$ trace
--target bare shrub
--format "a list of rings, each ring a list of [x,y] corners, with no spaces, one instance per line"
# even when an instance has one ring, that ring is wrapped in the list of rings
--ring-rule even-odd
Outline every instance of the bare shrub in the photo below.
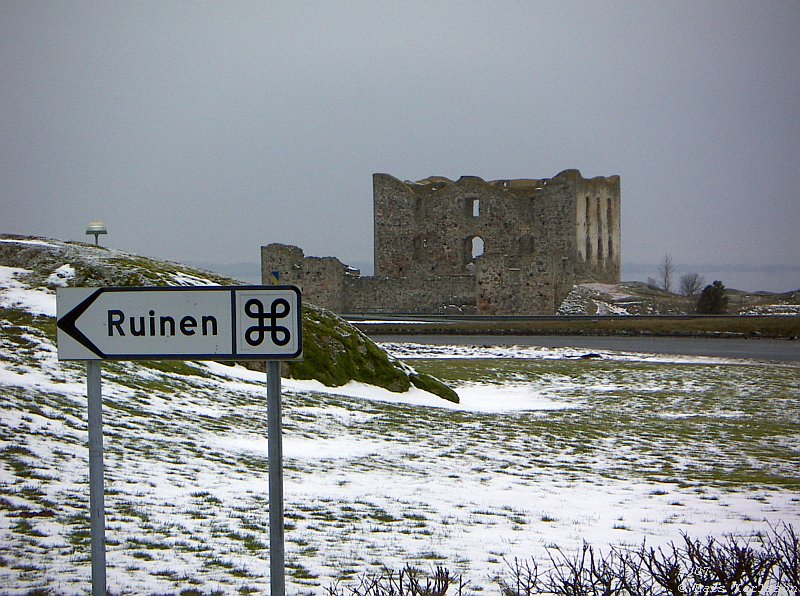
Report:
[[[495,579],[503,596],[528,596],[540,594],[563,596],[752,596],[775,594],[800,596],[800,538],[791,525],[783,524],[764,536],[709,538],[698,540],[682,533],[682,541],[658,548],[648,547],[644,542],[637,548],[612,547],[606,556],[585,542],[577,553],[567,554],[558,547],[547,548],[549,566],[542,570],[533,558],[506,560],[506,574]],[[456,595],[462,595],[468,584],[440,566],[429,577],[408,565],[399,572],[387,570],[380,576],[363,575],[357,585],[340,590],[337,584],[327,589],[327,596],[444,596],[452,586]]]
[[[795,596],[800,596],[800,538],[792,526],[784,523],[778,528],[771,528],[771,532],[768,537],[768,547],[770,551],[776,558],[776,582],[789,593]]]
[[[534,559],[529,559],[519,560],[516,556],[511,564],[507,559],[505,561],[510,577],[509,581],[504,577],[497,578],[498,583],[504,596],[528,595],[537,593],[539,577],[538,567]]]
[[[327,588],[326,593],[330,596],[338,596],[346,594],[353,596],[444,596],[452,584],[457,588],[456,595],[461,595],[465,586],[458,577],[453,577],[447,569],[438,565],[431,576],[425,576],[417,568],[407,565],[403,569],[397,572],[390,569],[385,569],[383,574],[377,575],[364,574],[360,577],[358,585],[346,587],[344,591],[340,591],[338,583]]]
[[[702,542],[690,538],[684,534],[685,554],[691,566],[694,581],[702,587],[706,593],[717,593],[731,596],[742,594],[759,594],[770,579],[772,567],[777,563],[775,556],[770,552],[752,548],[748,540],[744,540],[729,536],[724,541],[720,542],[711,537]]]
[[[687,565],[683,554],[673,543],[664,548],[649,548],[644,544],[630,558],[637,561],[641,577],[638,582],[640,586],[645,586],[650,590],[642,594],[668,594],[677,596],[691,593],[691,570]]]
[[[671,292],[673,280],[676,268],[673,261],[671,254],[667,253],[664,258],[659,267],[659,278],[660,287],[667,292]]]
[[[679,280],[680,293],[685,296],[694,296],[698,294],[703,287],[705,282],[704,277],[695,272],[693,273],[688,273],[681,276]]]

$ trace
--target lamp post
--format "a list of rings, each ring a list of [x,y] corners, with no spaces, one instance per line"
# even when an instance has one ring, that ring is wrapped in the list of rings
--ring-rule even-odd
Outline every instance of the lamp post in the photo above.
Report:
[[[94,235],[95,239],[95,245],[99,245],[99,234],[108,234],[106,226],[102,221],[93,221],[88,224],[86,231],[86,235]]]

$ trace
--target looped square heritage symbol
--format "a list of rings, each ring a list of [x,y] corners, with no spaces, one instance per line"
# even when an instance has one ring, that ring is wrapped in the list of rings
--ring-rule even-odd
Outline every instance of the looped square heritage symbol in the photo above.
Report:
[[[278,320],[287,317],[291,311],[289,302],[283,298],[279,298],[272,301],[269,312],[265,312],[263,303],[258,298],[250,298],[245,304],[245,312],[249,318],[257,320],[257,324],[247,328],[245,335],[246,342],[252,346],[258,346],[263,343],[265,336],[269,332],[272,343],[277,346],[283,346],[289,343],[291,334],[288,328],[277,324]],[[270,324],[265,324],[268,319]]]

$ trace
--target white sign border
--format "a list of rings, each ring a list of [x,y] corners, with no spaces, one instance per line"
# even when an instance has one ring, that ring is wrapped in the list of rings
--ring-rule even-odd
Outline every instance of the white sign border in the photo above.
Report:
[[[302,298],[300,289],[292,285],[244,285],[240,286],[178,286],[96,287],[66,288],[57,290],[57,324],[58,344],[65,340],[79,345],[86,356],[63,356],[59,352],[58,359],[64,361],[107,361],[159,360],[210,361],[277,360],[302,360],[303,348],[302,319]],[[143,292],[147,293],[164,292],[209,292],[228,293],[231,306],[231,324],[232,334],[230,351],[225,353],[137,354],[106,354],[92,349],[69,332],[76,327],[70,328],[65,320],[77,309],[82,307],[87,301],[93,302],[103,293],[130,293]],[[284,291],[294,293],[295,310],[293,317],[297,339],[295,350],[290,353],[285,352],[269,353],[241,353],[237,352],[236,295],[239,291],[247,292],[262,291],[273,293]],[[70,290],[84,290],[86,297],[75,301],[76,292]]]

